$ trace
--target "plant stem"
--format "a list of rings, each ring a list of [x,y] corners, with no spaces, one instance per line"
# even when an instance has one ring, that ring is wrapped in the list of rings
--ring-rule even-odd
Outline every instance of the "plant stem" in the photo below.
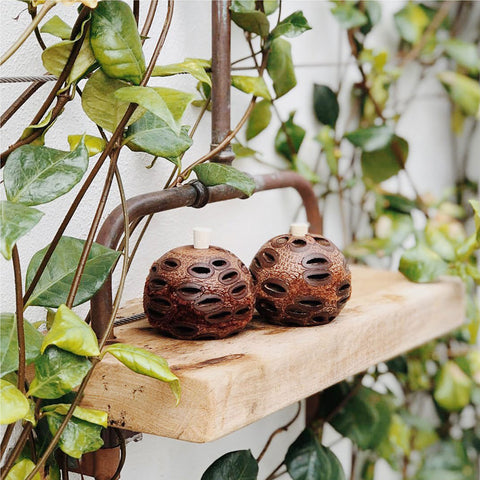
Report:
[[[20,260],[18,252],[17,245],[14,245],[12,252],[12,259],[14,274],[16,305],[16,320],[17,328],[18,350],[18,375],[17,388],[23,393],[25,393],[25,364],[26,360],[24,322],[23,315],[22,282]]]
[[[23,44],[26,40],[37,27],[42,19],[43,19],[50,9],[51,10],[55,5],[56,1],[54,0],[47,0],[42,8],[38,14],[32,21],[25,31],[24,31],[16,41],[0,59],[0,65],[3,65]]]
[[[328,415],[324,418],[323,423],[328,423],[332,419],[333,419],[335,415],[343,409],[347,404],[358,392],[362,386],[362,381],[365,374],[364,372],[356,377],[354,385],[351,389],[342,399],[336,407],[332,409]]]
[[[15,423],[10,423],[6,428],[4,435],[3,435],[0,447],[0,459],[4,457],[3,456],[7,448],[12,434],[15,426]]]
[[[265,480],[272,480],[277,477],[276,476],[275,474],[277,473],[284,464],[284,463],[283,459],[282,462],[267,476]]]
[[[11,451],[3,466],[1,470],[0,480],[5,480],[8,473],[12,467],[14,463],[21,453],[30,434],[34,426],[29,422],[27,422],[23,429],[23,430],[19,437],[16,441],[15,445]]]

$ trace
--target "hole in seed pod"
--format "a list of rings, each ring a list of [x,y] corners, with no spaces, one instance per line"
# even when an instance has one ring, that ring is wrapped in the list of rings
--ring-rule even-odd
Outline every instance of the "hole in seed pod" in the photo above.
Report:
[[[298,301],[299,304],[306,307],[313,308],[317,308],[322,306],[323,304],[323,302],[321,300],[313,298],[306,298]]]
[[[317,324],[319,325],[326,324],[329,322],[328,317],[324,316],[314,316],[313,318],[312,316],[312,321]]]
[[[250,271],[250,273],[252,277],[254,284],[257,284],[258,280],[257,276],[256,275],[253,271]]]
[[[349,299],[349,297],[345,297],[341,299],[340,299],[337,304],[340,305],[342,305],[346,303]]]
[[[319,236],[315,236],[315,241],[320,245],[327,247],[331,245],[330,241],[323,237]]]
[[[185,299],[192,299],[198,296],[202,293],[202,288],[194,284],[184,284],[177,289],[177,292],[179,296]]]
[[[151,268],[152,273],[153,272],[157,272],[157,268],[154,264]]]
[[[271,266],[277,262],[277,256],[276,252],[272,249],[268,249],[261,252],[260,251],[260,255],[262,259],[264,264],[266,264],[266,266]]]
[[[298,248],[302,248],[306,246],[307,244],[306,240],[298,238],[299,239],[295,239],[291,242],[294,247]]]
[[[180,261],[174,258],[166,258],[162,263],[162,267],[165,269],[169,270],[173,270],[179,267],[180,265]]]
[[[203,278],[209,276],[213,273],[211,268],[209,266],[205,265],[195,265],[188,268],[188,272],[194,276],[201,277]]]
[[[151,298],[150,300],[152,303],[153,304],[160,307],[171,307],[171,304],[169,300],[165,298],[161,297],[154,297],[156,298]]]
[[[177,324],[171,327],[171,333],[175,336],[177,336],[183,338],[190,338],[196,335],[198,331],[198,328],[194,326],[185,324]]]
[[[326,258],[320,257],[315,257],[306,261],[307,264],[310,265],[323,264],[328,263],[328,260]]]
[[[349,288],[350,290],[350,285],[351,284],[347,283],[343,285],[339,288],[339,292],[344,292],[348,290]]]
[[[271,280],[267,280],[269,281],[264,282],[262,286],[262,288],[267,294],[275,296],[283,296],[287,294],[287,290],[284,285],[280,284],[278,280],[277,281]]]
[[[222,259],[215,259],[211,261],[211,263],[214,267],[218,269],[225,268],[228,264],[228,262],[226,260]]]
[[[223,311],[211,314],[206,317],[206,320],[211,323],[217,323],[222,321],[226,319],[231,316],[231,311]]]
[[[329,317],[328,318],[329,323],[330,322],[332,321],[337,317],[335,316],[331,316]]]
[[[160,278],[153,278],[150,283],[153,288],[156,289],[163,288],[167,283],[164,279]]]
[[[304,317],[308,315],[308,312],[294,305],[292,305],[288,307],[287,306],[286,311],[287,315],[290,315],[296,317]]]
[[[276,314],[278,310],[274,304],[268,300],[262,299],[257,304],[257,308],[271,314]]]
[[[327,282],[330,277],[330,273],[328,272],[321,272],[321,271],[313,273],[307,271],[305,276],[304,274],[305,279],[309,284],[313,285],[317,285],[322,284]]]
[[[165,312],[160,312],[156,310],[151,307],[148,307],[147,310],[147,314],[150,319],[155,320],[161,320],[165,316]]]
[[[208,296],[210,297],[207,297],[198,302],[198,305],[207,305],[219,303],[222,301],[221,298],[213,296]]]
[[[285,245],[288,241],[289,237],[287,236],[281,236],[272,240],[272,245],[280,247],[281,246]]]
[[[218,339],[218,337],[214,335],[210,334],[206,334],[204,335],[200,335],[195,337],[196,340],[214,340]]]
[[[241,308],[235,312],[235,316],[242,316],[246,314],[250,311],[250,307],[245,307]]]
[[[253,262],[255,266],[255,267],[260,268],[261,268],[261,265],[259,260],[258,257],[255,257],[253,261]]]
[[[235,270],[231,269],[232,270],[228,270],[222,274],[219,278],[220,281],[225,284],[230,284],[234,283],[239,275],[239,272]]]
[[[221,308],[222,300],[219,296],[211,295],[207,295],[209,296],[204,296],[199,298],[194,306],[199,310],[205,312],[211,312],[217,310]]]
[[[232,296],[237,297],[237,298],[245,296],[245,295],[247,292],[247,287],[246,283],[243,282],[233,287],[230,292]]]

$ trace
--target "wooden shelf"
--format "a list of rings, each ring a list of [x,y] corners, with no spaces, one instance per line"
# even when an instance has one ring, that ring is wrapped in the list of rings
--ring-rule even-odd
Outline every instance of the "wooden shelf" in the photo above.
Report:
[[[181,404],[176,408],[169,387],[158,381],[133,373],[109,355],[97,367],[85,395],[82,405],[109,411],[110,425],[132,430],[194,442],[207,442],[223,436],[297,401],[309,396],[343,379],[422,344],[461,325],[464,319],[463,290],[460,282],[450,279],[431,284],[412,284],[398,273],[353,267],[352,298],[335,321],[326,326],[288,328],[253,322],[247,330],[231,338],[207,341],[183,341],[161,337],[143,320],[116,328],[117,341],[135,344],[163,356],[180,379],[182,388]],[[142,311],[141,301],[133,301],[121,310],[119,317],[131,315]]]

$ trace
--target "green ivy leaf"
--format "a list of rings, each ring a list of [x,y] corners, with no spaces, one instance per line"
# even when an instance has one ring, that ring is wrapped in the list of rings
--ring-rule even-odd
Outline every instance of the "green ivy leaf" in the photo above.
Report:
[[[68,34],[67,39],[53,45],[47,48],[43,51],[41,56],[43,65],[48,72],[54,76],[59,77],[63,71],[72,51],[75,42],[79,40],[83,34],[83,30],[87,28],[88,18],[82,25],[81,30],[74,40],[70,40],[70,34]],[[68,85],[80,79],[95,65],[96,59],[94,55],[88,39],[88,31],[71,71],[67,78]]]
[[[78,264],[84,244],[84,240],[64,236],[60,240],[40,279],[26,305],[35,305],[55,308],[64,303],[68,295],[75,271],[77,270]],[[103,284],[120,253],[94,242],[88,257],[77,294],[75,298],[74,306],[84,303],[92,297]],[[48,246],[33,255],[27,270],[26,279],[27,288],[31,282],[47,250]]]
[[[246,93],[252,94],[252,95],[270,100],[271,98],[270,94],[263,78],[262,77],[240,76],[235,75],[231,77],[232,86]]]
[[[47,33],[60,38],[63,40],[69,40],[71,35],[72,28],[57,15],[55,15],[42,25],[39,32]]]
[[[209,162],[198,165],[194,168],[194,171],[201,182],[208,186],[227,184],[241,191],[248,197],[252,195],[256,187],[254,180],[247,174],[238,170],[232,166]]]
[[[114,78],[129,81],[137,85],[141,82],[145,69],[145,63],[140,36],[138,32],[134,16],[128,4],[122,1],[111,0],[106,2],[100,2],[93,11],[92,16],[90,36],[90,43],[95,56],[107,76]]]
[[[0,379],[0,396],[2,408],[0,410],[0,424],[3,425],[13,423],[24,418],[29,412],[30,408],[28,400],[22,392],[15,386],[6,380]]]
[[[311,26],[309,25],[307,20],[304,16],[302,11],[296,11],[284,19],[274,28],[270,34],[270,38],[276,38],[280,36],[290,37],[295,37],[300,35],[306,31],[311,30]]]
[[[294,119],[295,111],[289,114],[289,119],[283,123],[283,128],[280,127],[275,138],[275,151],[287,159],[290,163],[294,164],[296,159],[296,155],[299,151],[305,136],[306,132],[302,127],[294,123]]]
[[[471,391],[473,386],[473,382],[454,361],[448,361],[442,366],[437,378],[433,395],[437,404],[444,409],[448,411],[459,411],[469,404]]]
[[[365,152],[370,152],[386,148],[391,142],[394,136],[393,128],[385,125],[383,126],[377,126],[358,129],[354,131],[346,133],[345,136],[353,145],[360,148]]]
[[[445,71],[438,74],[437,76],[449,95],[451,99],[460,109],[465,115],[472,116],[480,118],[480,86],[479,81],[458,73],[449,71]]]
[[[445,53],[459,65],[465,67],[472,74],[478,74],[480,67],[480,58],[478,52],[478,47],[475,43],[467,42],[456,38],[452,38],[442,42],[445,49]]]
[[[2,377],[9,373],[16,371],[18,368],[18,348],[17,325],[16,319],[14,314],[4,313],[0,313],[0,376]],[[33,362],[40,354],[40,350],[43,339],[43,337],[28,321],[24,320],[25,344],[25,356],[27,365]]]
[[[109,132],[113,132],[126,112],[129,104],[118,99],[114,96],[116,91],[129,85],[128,83],[121,80],[115,80],[107,77],[101,69],[92,74],[85,85],[82,97],[82,107],[87,116],[95,123]],[[142,108],[137,108],[129,120],[127,126],[138,120],[145,112]]]
[[[35,465],[30,459],[24,458],[15,464],[7,475],[5,480],[25,480],[28,476],[34,469]],[[34,475],[32,480],[41,480],[40,472]]]
[[[108,416],[107,412],[99,410],[87,408],[79,407],[78,406],[74,408],[73,417],[107,428]],[[64,416],[68,413],[71,405],[69,404],[62,403],[60,404],[53,404],[42,407],[42,411],[46,413],[47,415],[52,414],[58,414]]]
[[[49,399],[55,399],[60,397],[71,391],[78,386],[91,368],[91,364],[89,360],[53,346],[47,349],[35,362],[35,376],[30,385],[28,395],[40,398]]]
[[[154,378],[168,383],[175,397],[178,405],[180,398],[180,386],[179,379],[171,372],[165,359],[146,350],[132,345],[118,343],[110,345],[105,348],[104,353],[109,353],[134,372]]]
[[[402,138],[395,135],[389,145],[378,150],[362,152],[361,161],[363,175],[374,182],[379,183],[397,174],[404,167],[407,160],[409,148],[407,142]]]
[[[216,460],[209,466],[202,476],[200,480],[257,480],[258,470],[258,464],[250,450],[240,450],[227,453]]]
[[[363,26],[363,25],[367,24],[368,20],[367,16],[361,11],[357,8],[353,2],[346,2],[348,3],[337,5],[332,9],[332,13],[341,26],[345,29],[350,29]]]
[[[159,157],[165,158],[178,166],[179,162],[178,157],[182,155],[193,143],[191,138],[187,134],[184,126],[178,135],[161,119],[148,111],[142,118],[128,128],[124,142],[129,148],[135,151],[143,151]]]
[[[206,72],[205,68],[210,68],[210,61],[196,58],[185,58],[183,62],[161,66],[159,65],[155,66],[151,76],[168,76],[188,73],[201,82],[211,86],[211,78]]]
[[[291,47],[290,43],[282,38],[275,38],[271,44],[271,50],[268,59],[267,66],[267,70],[273,82],[273,85],[277,98],[282,96],[294,88],[297,83],[291,53]]]
[[[270,25],[266,14],[258,10],[255,10],[255,2],[240,0],[233,0],[230,8],[231,12],[231,18],[239,27],[248,32],[255,33],[263,37],[267,37],[270,30]]]
[[[399,271],[411,281],[422,283],[427,282],[431,282],[435,280],[446,271],[447,265],[439,255],[424,244],[418,244],[418,245],[404,252],[400,260]]]
[[[396,28],[402,39],[410,43],[415,44],[419,41],[423,33],[430,22],[429,16],[421,6],[410,1],[403,9],[394,14],[394,20]]]
[[[106,145],[106,141],[102,138],[97,137],[88,135],[69,135],[68,140],[71,150],[75,150],[81,142],[83,138],[83,140],[88,152],[89,157],[94,156],[103,151]]]
[[[256,103],[248,120],[246,131],[246,139],[249,140],[253,138],[263,131],[270,123],[272,114],[271,111],[271,102],[268,100],[262,100]]]
[[[45,349],[50,345],[55,345],[60,348],[80,356],[99,356],[100,353],[96,336],[91,327],[87,324],[71,310],[67,306],[62,304],[56,312],[53,324],[44,339],[41,348],[41,353],[44,353]]]
[[[345,480],[345,474],[339,461],[331,450],[321,445],[311,430],[305,429],[289,448],[285,458],[285,463],[289,474],[293,480]]]
[[[103,441],[101,437],[102,426],[82,420],[78,418],[72,417],[60,437],[58,445],[62,451],[71,457],[75,458],[79,458],[85,453],[96,451],[103,445]],[[47,420],[50,432],[53,436],[57,432],[65,416],[51,412],[47,416]]]
[[[166,103],[158,92],[154,88],[137,86],[131,86],[118,89],[113,95],[120,100],[129,103],[136,103],[160,118],[178,135],[180,131],[180,128],[174,118]]]
[[[180,121],[186,109],[194,99],[195,95],[190,93],[174,89],[162,87],[153,87],[156,92],[162,97],[165,103],[176,121]]]
[[[339,114],[339,106],[336,93],[327,86],[325,85],[314,84],[313,101],[314,112],[316,117],[320,122],[333,128],[334,128]]]
[[[8,157],[4,172],[4,182],[8,200],[15,203],[21,203],[29,206],[47,203],[70,191],[82,178],[88,166],[88,153],[83,141],[74,151],[68,152],[40,146],[24,145],[13,151]]]
[[[39,222],[43,215],[43,213],[36,209],[7,201],[0,201],[0,252],[6,260],[11,260],[12,249],[18,240],[25,235]]]

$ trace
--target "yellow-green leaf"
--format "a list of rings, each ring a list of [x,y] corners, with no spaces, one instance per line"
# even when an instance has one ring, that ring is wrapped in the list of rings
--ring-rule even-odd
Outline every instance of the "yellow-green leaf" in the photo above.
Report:
[[[271,97],[266,84],[262,77],[242,76],[232,76],[231,81],[233,86],[238,89],[246,93],[252,94],[252,95],[270,100]]]
[[[34,469],[35,465],[30,459],[24,458],[14,465],[8,474],[5,480],[25,480],[28,476]],[[33,480],[41,480],[40,472],[34,475]]]
[[[471,391],[473,386],[473,382],[454,361],[447,361],[442,367],[439,373],[434,392],[434,398],[438,405],[448,411],[458,411],[462,409],[469,403]]]
[[[465,115],[480,117],[480,86],[479,81],[456,72],[446,71],[438,74],[437,76],[449,95],[451,99],[461,110]]]
[[[0,379],[0,397],[1,401],[0,418],[0,424],[10,424],[24,418],[29,412],[30,407],[28,400],[23,393],[12,384],[6,380]]]
[[[99,137],[88,135],[69,135],[68,140],[71,150],[75,150],[80,143],[83,138],[89,157],[96,155],[104,150],[106,144],[105,140]]]
[[[91,327],[87,324],[70,309],[66,305],[62,304],[57,310],[52,327],[45,337],[42,344],[41,350],[42,354],[49,345],[55,345],[62,349],[81,356],[96,356],[100,355],[97,338]]]
[[[183,62],[175,64],[163,65],[156,65],[151,76],[168,76],[187,73],[191,75],[198,80],[211,86],[211,80],[205,69],[210,67],[210,62],[202,59],[192,58],[186,58]]]
[[[108,413],[100,410],[93,409],[80,407],[76,407],[74,410],[73,415],[76,418],[92,423],[102,426],[105,428],[107,427],[108,417]],[[59,414],[64,416],[67,414],[71,404],[63,404],[56,404],[48,405],[42,408],[42,411],[46,413],[46,414],[53,413]]]

